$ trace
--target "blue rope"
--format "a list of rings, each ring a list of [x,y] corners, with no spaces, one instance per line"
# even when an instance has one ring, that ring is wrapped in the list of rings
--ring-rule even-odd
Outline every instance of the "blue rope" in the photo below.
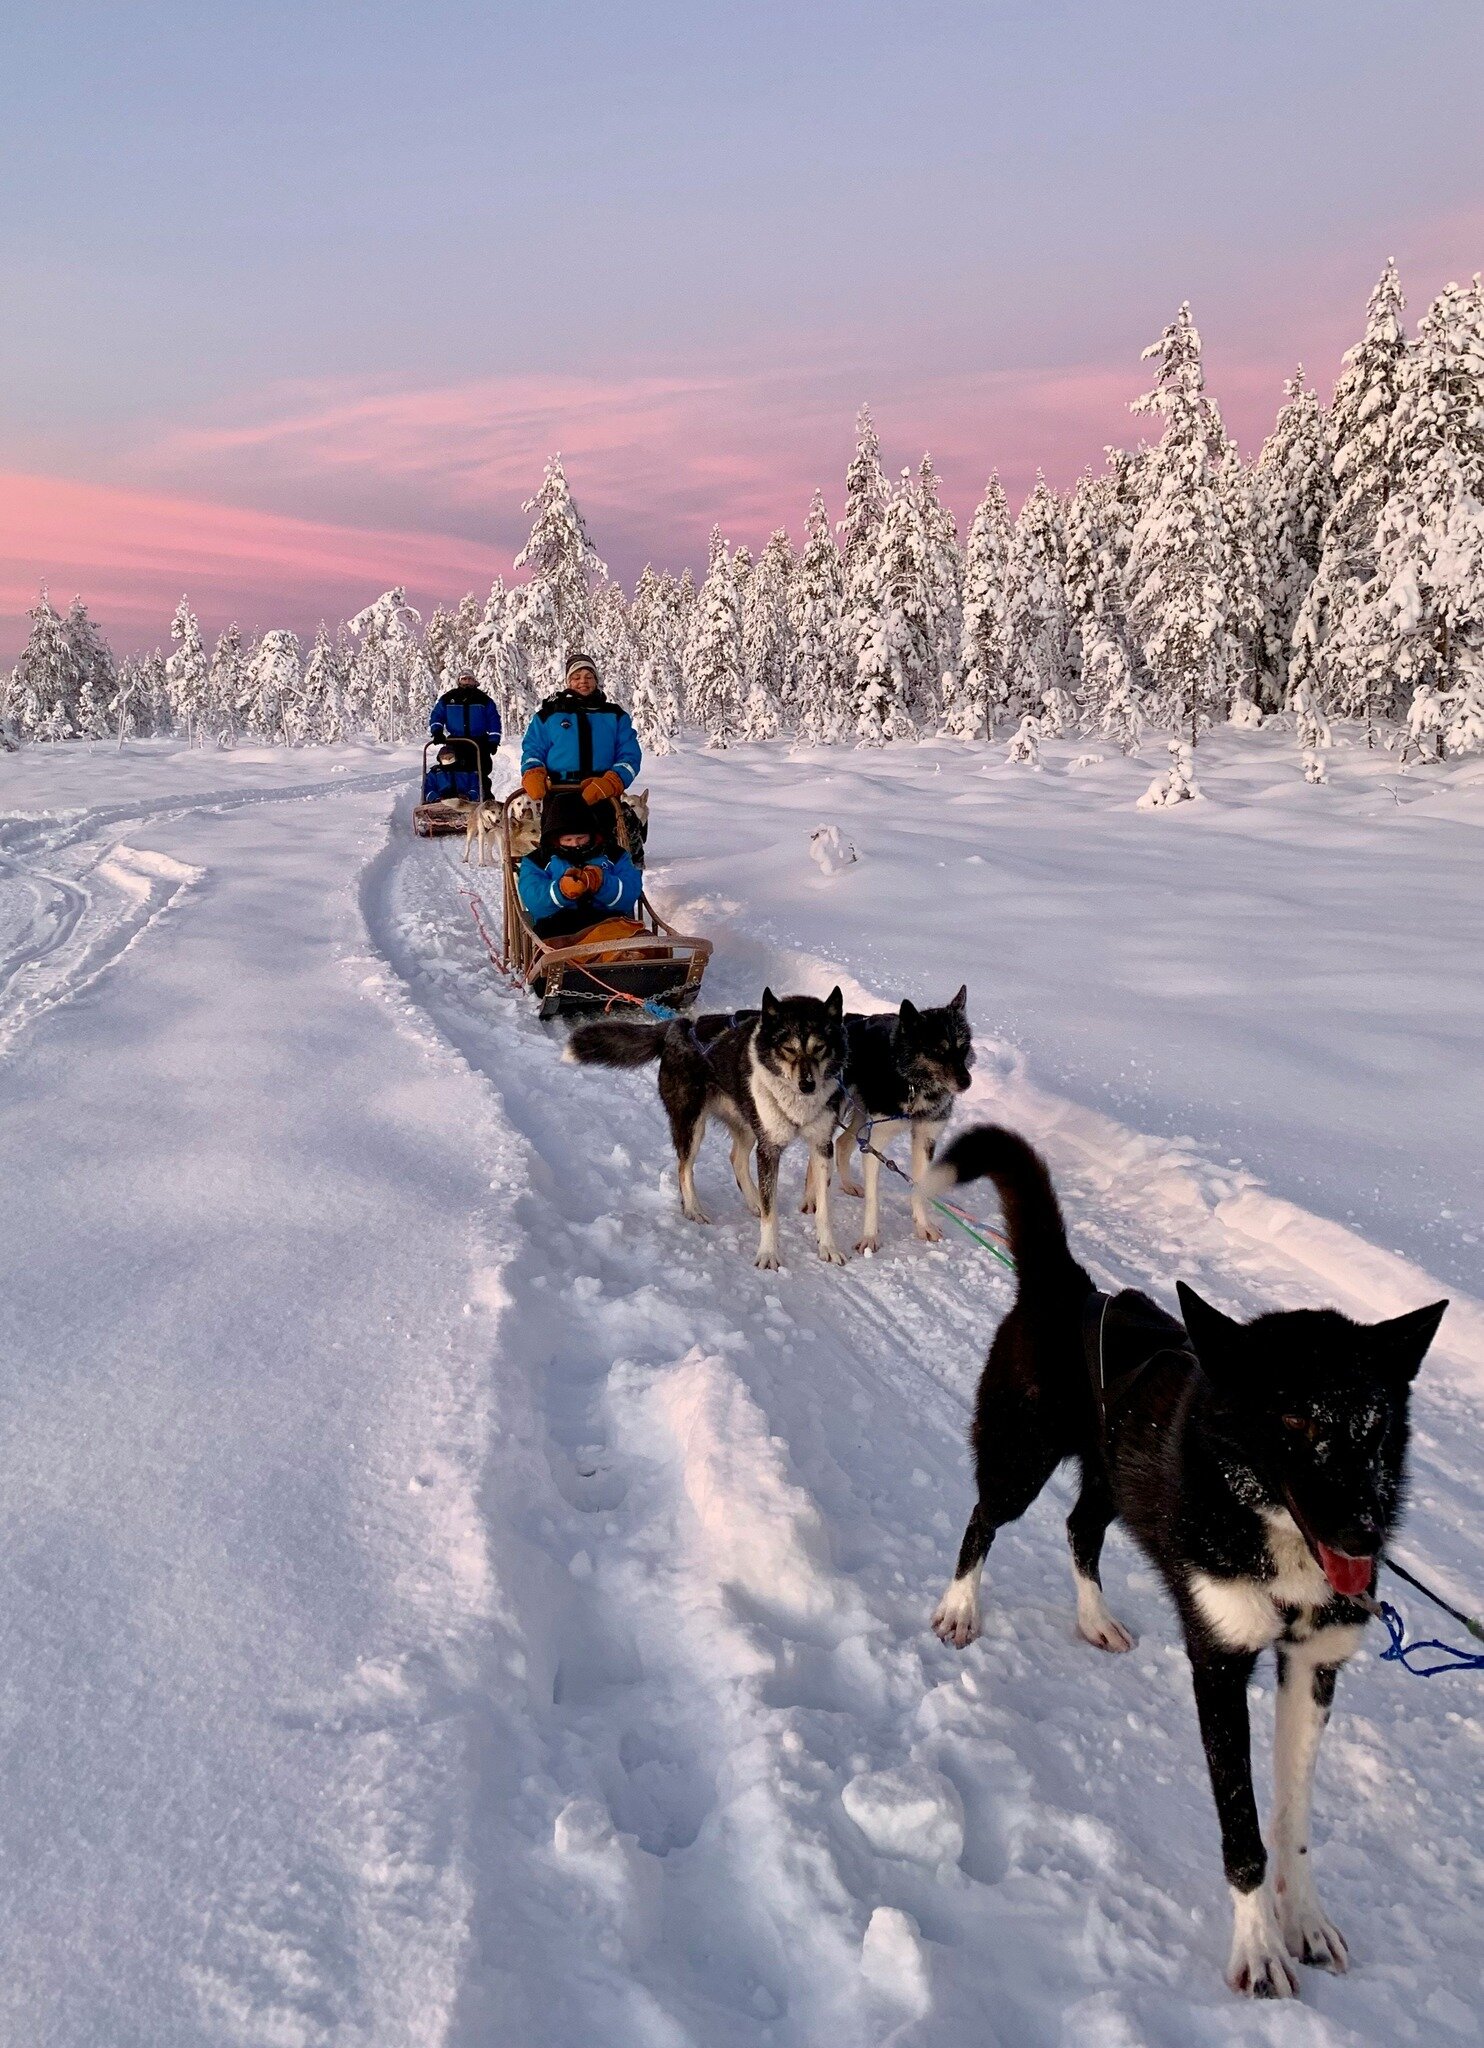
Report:
[[[1389,1602],[1378,1602],[1378,1611],[1390,1639],[1389,1646],[1381,1655],[1381,1662],[1395,1662],[1412,1676],[1430,1677],[1445,1672],[1464,1670],[1484,1670],[1484,1654],[1434,1639],[1406,1641],[1404,1623],[1400,1614]],[[1430,1652],[1439,1653],[1443,1661],[1415,1665],[1408,1660]]]
[[[645,999],[642,1006],[646,1014],[660,1021],[673,1021],[680,1013],[655,999]]]

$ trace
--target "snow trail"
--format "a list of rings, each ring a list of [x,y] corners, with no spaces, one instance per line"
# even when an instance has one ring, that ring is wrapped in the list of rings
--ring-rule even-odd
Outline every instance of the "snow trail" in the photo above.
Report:
[[[935,1644],[925,1620],[950,1566],[971,1490],[962,1430],[987,1337],[1009,1298],[1008,1276],[970,1245],[916,1246],[901,1203],[884,1253],[833,1275],[811,1257],[801,1219],[786,1211],[787,1273],[759,1275],[721,1145],[706,1148],[699,1180],[721,1222],[705,1231],[681,1220],[652,1074],[597,1074],[558,1065],[561,1038],[493,977],[467,904],[468,877],[444,849],[393,849],[366,909],[373,934],[417,1004],[492,1086],[522,1147],[521,1250],[510,1266],[500,1355],[530,1375],[546,1470],[490,1447],[502,1515],[533,1536],[544,1566],[522,1620],[551,1685],[529,1692],[543,1763],[532,1829],[544,1818],[551,1862],[576,1894],[556,1999],[527,2038],[716,2043],[986,2039],[1012,2042],[1266,2040],[1270,2019],[1232,2004],[1220,1981],[1226,1907],[1184,1656],[1152,1574],[1114,1537],[1109,1602],[1140,1638],[1132,1657],[1104,1660],[1077,1640],[1061,1519],[1071,1501],[1063,1480],[995,1547],[985,1644],[963,1660]],[[1480,1834],[1468,1724],[1420,1708],[1369,1655],[1346,1679],[1318,1820],[1335,1906],[1368,1959],[1357,1978],[1306,1983],[1308,2039],[1333,2044],[1405,2039],[1419,1972],[1463,2010],[1479,1986],[1467,1898]],[[1334,1275],[1293,1262],[1264,1234],[1222,1212],[1252,1179],[1205,1180],[1206,1162],[1037,1092],[1013,1049],[984,1041],[971,1109],[1017,1121],[1052,1152],[1079,1247],[1101,1280],[1170,1290],[1176,1271],[1238,1307],[1332,1297]],[[1468,1572],[1473,1481],[1440,1446],[1454,1424],[1478,1443],[1477,1381],[1449,1373],[1422,1403],[1416,1548]],[[708,1008],[754,1001],[763,979],[876,1007],[885,995],[714,914]],[[467,2042],[503,2038],[492,1987]],[[1418,1812],[1437,1824],[1436,1864],[1411,1852]],[[1256,1712],[1260,1771],[1272,1728],[1267,1687]],[[505,1885],[496,1868],[478,1894],[488,1909]],[[682,868],[655,883],[683,903]],[[1344,1802],[1349,1775],[1366,1785],[1364,1802]]]

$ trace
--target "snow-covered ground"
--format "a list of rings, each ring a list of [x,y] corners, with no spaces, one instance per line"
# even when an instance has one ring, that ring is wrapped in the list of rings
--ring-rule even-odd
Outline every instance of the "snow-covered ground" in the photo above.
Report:
[[[457,846],[410,839],[408,758],[371,749],[213,756],[144,747],[0,756],[0,1352],[9,1376],[2,1445],[3,2033],[15,2041],[162,2048],[206,2042],[741,2048],[746,2044],[1377,2044],[1474,2038],[1484,1998],[1478,1679],[1409,1680],[1367,1654],[1346,1674],[1320,1773],[1315,1854],[1356,1965],[1343,1981],[1305,1974],[1303,2009],[1244,2007],[1222,1987],[1226,1902],[1183,1656],[1153,1578],[1115,1535],[1108,1593],[1140,1644],[1113,1660],[1074,1639],[1059,1482],[994,1552],[985,1641],[960,1659],[926,1631],[970,1497],[964,1414],[1008,1276],[969,1241],[916,1245],[899,1201],[880,1257],[826,1270],[793,1217],[786,1273],[759,1274],[720,1143],[702,1161],[714,1229],[679,1218],[652,1076],[579,1072],[487,964]],[[1300,782],[1289,742],[1242,734],[1202,747],[1203,803],[1149,816],[1130,807],[1155,767],[1048,745],[1039,775],[958,747],[792,756],[784,744],[655,764],[654,887],[719,944],[707,993],[721,1006],[840,979],[861,1005],[969,988],[980,1058],[969,1105],[1024,1127],[1052,1156],[1080,1250],[1101,1278],[1169,1290],[1178,1273],[1235,1310],[1326,1300],[1374,1316],[1450,1291],[1455,1303],[1419,1389],[1415,1500],[1404,1552],[1477,1603],[1484,1393],[1480,1220],[1480,769],[1398,776],[1393,760],[1337,750],[1325,788]],[[811,860],[817,826],[833,824],[860,859]],[[1272,1694],[1264,1675],[1255,1724],[1264,1765]]]

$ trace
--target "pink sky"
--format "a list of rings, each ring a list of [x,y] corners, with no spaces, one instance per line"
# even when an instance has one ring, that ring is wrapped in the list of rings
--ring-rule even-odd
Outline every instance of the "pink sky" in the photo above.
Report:
[[[187,592],[209,632],[235,618],[250,629],[338,620],[396,581],[422,609],[506,574],[527,525],[519,506],[537,484],[545,455],[560,449],[597,546],[628,581],[645,560],[700,563],[711,523],[756,548],[776,523],[798,535],[816,482],[837,516],[858,399],[842,375],[781,371],[771,376],[480,379],[423,390],[321,386],[271,390],[233,420],[168,428],[112,463],[125,477],[100,481],[0,471],[0,650],[15,651],[40,584],[64,605],[79,591],[121,649],[161,642],[177,599]],[[964,524],[996,459],[1013,500],[1025,495],[1039,466],[1064,485],[1111,440],[1133,436],[1126,403],[1141,385],[1139,367],[1093,367],[914,381],[875,408],[888,464],[907,465],[930,446]],[[1249,415],[1259,434],[1277,406],[1281,371],[1229,366],[1225,395],[1235,425]]]

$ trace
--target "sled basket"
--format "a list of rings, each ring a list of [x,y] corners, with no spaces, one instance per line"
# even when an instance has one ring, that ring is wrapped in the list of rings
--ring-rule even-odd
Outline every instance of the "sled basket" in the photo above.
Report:
[[[519,790],[507,799],[500,820],[503,855],[502,967],[539,999],[541,1018],[592,1016],[608,1009],[625,1009],[653,1001],[680,1012],[694,1002],[713,948],[710,940],[680,933],[660,916],[646,896],[641,896],[637,919],[609,918],[570,939],[542,940],[533,930],[518,896],[517,878],[521,856],[532,847],[532,829],[540,827],[535,805]]]

